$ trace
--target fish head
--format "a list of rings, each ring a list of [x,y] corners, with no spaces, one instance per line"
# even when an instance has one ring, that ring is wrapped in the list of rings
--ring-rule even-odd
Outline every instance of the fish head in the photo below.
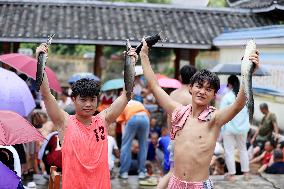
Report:
[[[255,53],[256,51],[256,45],[255,40],[251,39],[252,40],[247,41],[246,47],[245,49],[244,58],[249,58],[250,55]]]

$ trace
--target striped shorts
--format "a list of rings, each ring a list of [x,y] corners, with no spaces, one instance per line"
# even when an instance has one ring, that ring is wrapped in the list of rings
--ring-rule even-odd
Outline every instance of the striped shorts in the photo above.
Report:
[[[173,175],[172,175],[169,182],[168,189],[213,189],[213,184],[211,180],[209,179],[205,181],[197,182],[191,182],[183,181]]]

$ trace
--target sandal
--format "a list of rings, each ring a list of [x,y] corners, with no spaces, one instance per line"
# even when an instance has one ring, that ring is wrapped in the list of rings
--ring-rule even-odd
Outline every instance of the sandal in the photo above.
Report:
[[[156,178],[150,178],[148,179],[139,181],[139,185],[144,186],[156,186],[158,183]]]

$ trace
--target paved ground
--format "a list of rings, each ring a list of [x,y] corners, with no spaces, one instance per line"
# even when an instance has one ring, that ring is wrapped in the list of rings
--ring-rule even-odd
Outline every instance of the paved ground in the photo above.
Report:
[[[262,176],[254,175],[252,175],[250,180],[248,181],[244,181],[242,176],[237,176],[237,180],[233,183],[223,181],[223,176],[215,176],[211,178],[213,180],[215,189],[284,189],[284,175],[273,175],[263,174]],[[136,176],[130,176],[128,180],[123,180],[116,178],[112,180],[112,189],[153,189],[157,187],[155,187],[139,186],[138,179]],[[34,176],[34,181],[35,181],[37,185],[36,189],[47,189],[47,183],[48,181],[39,175],[35,175],[37,176]]]

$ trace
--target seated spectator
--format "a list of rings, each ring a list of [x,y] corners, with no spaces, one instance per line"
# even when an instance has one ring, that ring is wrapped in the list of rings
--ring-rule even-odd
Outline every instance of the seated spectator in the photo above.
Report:
[[[283,152],[281,150],[277,149],[275,151],[274,149],[273,155],[274,163],[270,166],[265,169],[265,172],[271,174],[284,174],[284,167],[283,156]]]
[[[151,161],[152,162],[156,161],[156,148],[158,143],[158,139],[159,137],[157,132],[153,132],[151,133],[150,134],[150,140],[148,144],[147,160]]]
[[[58,132],[52,132],[54,133],[50,133],[46,138],[48,140],[45,140],[40,149],[38,155],[38,159],[42,160],[44,164],[47,174],[49,174],[50,168],[53,165],[57,167],[59,172],[62,168],[62,155],[61,148],[59,144]]]
[[[270,141],[266,141],[264,148],[264,152],[260,155],[256,157],[250,161],[250,164],[255,163],[257,163],[261,161],[261,166],[258,170],[259,173],[263,172],[268,166],[268,164],[272,156],[272,155],[274,148],[274,143],[273,143]]]
[[[156,118],[152,117],[150,120],[150,126],[149,137],[152,137],[150,136],[152,132],[153,133],[157,133],[159,138],[161,135],[161,128],[157,125],[157,121]]]
[[[168,127],[164,127],[162,128],[161,137],[160,137],[158,142],[158,146],[157,148],[161,150],[163,153],[163,159],[158,158],[160,159],[159,160],[162,164],[163,173],[166,174],[170,169],[170,164],[169,160],[170,152],[168,151],[168,147],[171,139],[169,134]]]
[[[224,175],[226,170],[226,167],[224,158],[220,156],[221,157],[217,157],[215,160],[214,164],[213,168],[214,166],[213,173],[211,174],[216,175]]]
[[[138,175],[138,171],[139,167],[138,160],[139,149],[139,145],[138,140],[134,139],[132,142],[131,151],[131,163],[128,173],[130,175]]]

